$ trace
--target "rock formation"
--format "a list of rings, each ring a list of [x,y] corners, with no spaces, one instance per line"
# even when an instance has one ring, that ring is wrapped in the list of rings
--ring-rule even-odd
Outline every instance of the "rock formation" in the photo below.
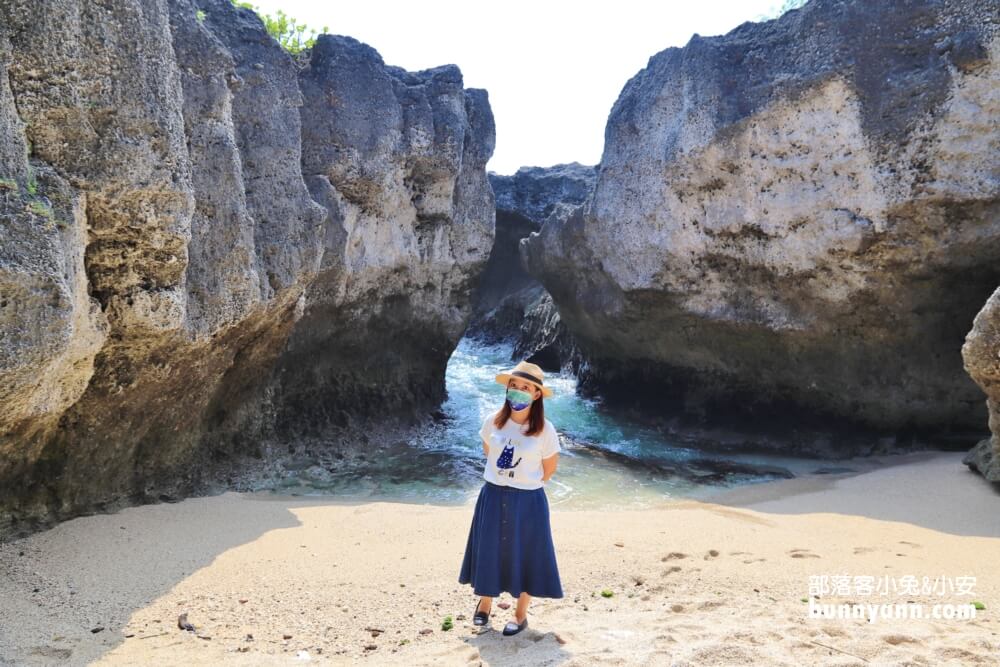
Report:
[[[489,177],[496,201],[496,239],[489,259],[473,298],[473,317],[469,327],[469,335],[488,342],[507,340],[515,343],[514,357],[528,359],[548,370],[557,370],[564,365],[571,365],[574,347],[549,296],[539,282],[523,269],[518,248],[520,241],[539,229],[548,217],[582,204],[592,190],[597,168],[573,162],[549,167],[521,167],[514,175],[504,176],[490,172]]]
[[[869,3],[856,0],[814,0],[769,22],[743,24],[721,37],[693,36],[686,46],[658,52],[625,86],[608,119],[604,152],[593,196],[572,214],[553,218],[521,245],[526,265],[552,295],[562,317],[588,359],[580,386],[615,399],[642,399],[659,410],[677,410],[696,419],[750,415],[765,423],[790,420],[857,425],[898,434],[938,432],[965,442],[981,433],[987,421],[981,391],[964,371],[959,349],[977,311],[1000,282],[1000,132],[1000,10],[996,3],[948,2]]]
[[[361,426],[367,416],[411,416],[441,401],[446,362],[469,318],[471,290],[492,246],[495,211],[485,166],[494,146],[494,123],[485,90],[463,89],[461,73],[453,64],[413,73],[385,65],[375,50],[348,37],[322,36],[307,58],[298,64],[267,34],[257,15],[226,0],[112,0],[108,2],[2,0],[0,12],[0,537],[84,512],[194,493],[234,461],[261,455],[261,442],[337,427]]]
[[[998,288],[975,318],[972,330],[968,334],[962,349],[965,368],[973,379],[986,394],[991,436],[980,441],[963,460],[970,468],[979,472],[990,481],[1000,483],[1000,288]]]

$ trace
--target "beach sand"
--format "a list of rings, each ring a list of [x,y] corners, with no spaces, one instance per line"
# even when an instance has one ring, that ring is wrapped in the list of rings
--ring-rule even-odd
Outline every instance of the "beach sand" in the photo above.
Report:
[[[512,638],[499,633],[514,613],[497,603],[514,601],[506,594],[494,601],[491,629],[477,628],[470,622],[475,600],[470,587],[456,583],[475,495],[465,505],[449,506],[371,502],[357,504],[235,493],[125,509],[113,514],[82,517],[0,548],[0,664],[193,665],[270,665],[274,664],[473,665],[997,665],[1000,657],[1000,493],[960,464],[960,453],[892,457],[893,465],[860,474],[795,479],[732,490],[712,502],[675,501],[653,509],[619,511],[552,509],[553,534],[566,598],[532,600],[527,630]],[[904,603],[984,603],[975,619],[817,619],[808,617],[809,576],[835,574],[901,581],[901,577],[975,577],[973,594],[820,595],[821,602]],[[178,615],[185,612],[196,632],[178,630]],[[442,630],[443,618],[453,616],[453,629]]]

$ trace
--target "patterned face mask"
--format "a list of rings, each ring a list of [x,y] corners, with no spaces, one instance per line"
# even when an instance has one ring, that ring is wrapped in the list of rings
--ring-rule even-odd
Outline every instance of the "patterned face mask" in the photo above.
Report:
[[[532,394],[512,388],[507,388],[507,400],[510,404],[513,410],[518,411],[528,407],[533,401]]]

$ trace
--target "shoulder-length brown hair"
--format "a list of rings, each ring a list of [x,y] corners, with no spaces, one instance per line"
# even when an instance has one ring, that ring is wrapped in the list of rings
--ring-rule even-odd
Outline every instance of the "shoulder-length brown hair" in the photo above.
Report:
[[[536,435],[542,432],[545,424],[544,405],[542,397],[540,396],[532,402],[529,411],[529,416],[526,424],[528,428],[524,433],[526,435]],[[508,401],[504,400],[503,405],[499,412],[493,421],[497,428],[503,428],[510,416],[512,411],[511,407]]]

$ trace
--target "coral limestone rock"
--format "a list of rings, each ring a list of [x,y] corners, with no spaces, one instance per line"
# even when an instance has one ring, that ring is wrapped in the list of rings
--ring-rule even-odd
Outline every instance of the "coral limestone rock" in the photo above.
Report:
[[[487,259],[494,234],[493,199],[484,167],[493,150],[494,126],[486,92],[462,87],[461,73],[452,65],[415,73],[384,65],[374,50],[347,38],[323,36],[306,60],[298,63],[270,37],[256,13],[223,0],[5,1],[0,3],[0,367],[0,535],[15,534],[78,513],[198,492],[231,463],[260,454],[264,440],[331,425],[347,426],[377,399],[382,412],[404,415],[429,407],[443,392],[444,365],[468,319],[471,284]]]
[[[548,223],[521,248],[529,270],[542,281],[590,362],[580,382],[619,397],[639,395],[696,414],[798,415],[883,429],[981,430],[986,422],[980,391],[964,371],[959,350],[975,314],[1000,281],[1000,132],[1000,44],[996,3],[876,3],[815,0],[770,22],[744,24],[720,37],[693,37],[685,47],[662,50],[626,84],[608,119],[605,147],[593,195],[581,209]]]
[[[989,414],[989,424],[992,436],[981,441],[970,451],[963,462],[993,482],[1000,482],[1000,288],[998,288],[975,318],[972,330],[968,333],[962,351],[965,367],[969,374],[987,395],[986,401]]]

